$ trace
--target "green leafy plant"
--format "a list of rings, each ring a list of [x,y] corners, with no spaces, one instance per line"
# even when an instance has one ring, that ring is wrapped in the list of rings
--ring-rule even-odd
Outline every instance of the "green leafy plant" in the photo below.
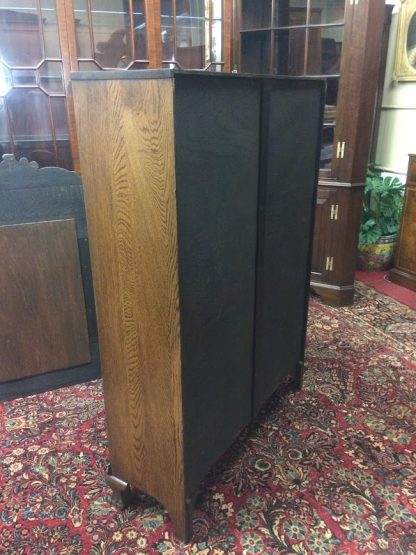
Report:
[[[403,203],[404,185],[399,178],[388,176],[381,177],[382,170],[375,164],[369,164],[366,179],[366,183],[364,191],[363,209],[361,219],[359,241],[360,244],[374,244],[383,236],[397,233],[399,228],[401,214]]]

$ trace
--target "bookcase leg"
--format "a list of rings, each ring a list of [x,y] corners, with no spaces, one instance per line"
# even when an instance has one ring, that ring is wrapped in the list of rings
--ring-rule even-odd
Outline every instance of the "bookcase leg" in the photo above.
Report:
[[[301,390],[303,385],[304,365],[303,361],[299,361],[296,368],[295,374],[292,379],[290,383],[290,389],[294,392],[300,391]]]
[[[177,512],[176,514],[170,514],[173,526],[174,532],[175,537],[185,544],[190,543],[192,536],[192,514],[196,499],[186,498],[185,503],[182,510]]]
[[[113,501],[116,506],[124,509],[133,503],[135,497],[132,489],[130,485],[122,480],[111,474],[111,466],[108,473],[106,477],[106,483],[109,485],[113,492]]]

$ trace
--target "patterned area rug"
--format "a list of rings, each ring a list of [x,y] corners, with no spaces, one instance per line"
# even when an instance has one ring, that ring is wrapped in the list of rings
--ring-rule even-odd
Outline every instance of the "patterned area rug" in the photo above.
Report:
[[[244,432],[206,480],[194,516],[194,543],[185,547],[172,538],[171,524],[164,510],[150,498],[142,495],[133,509],[118,511],[111,504],[111,493],[104,480],[107,463],[107,445],[100,381],[4,403],[1,409],[1,446],[0,553],[13,555],[102,554],[299,554],[416,554],[416,364],[416,312],[358,283],[357,301],[353,307],[338,309],[324,307],[316,298],[311,301],[308,334],[307,366],[304,391],[282,397],[276,395],[253,428]]]

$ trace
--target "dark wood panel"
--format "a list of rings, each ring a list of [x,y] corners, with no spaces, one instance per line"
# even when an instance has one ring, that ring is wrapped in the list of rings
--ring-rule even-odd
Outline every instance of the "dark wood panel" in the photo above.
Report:
[[[319,164],[320,142],[324,96],[324,83],[320,81],[271,81],[266,83],[263,98],[262,158],[260,179],[256,314],[254,388],[254,414],[286,375],[296,370],[303,357],[311,252],[311,238],[313,226]],[[285,133],[284,129],[290,129],[290,133]]]
[[[345,53],[342,59],[338,104],[337,121],[334,143],[336,152],[336,143],[345,141],[344,158],[334,158],[332,168],[332,175],[339,180],[352,183],[365,181],[365,177],[368,161],[378,82],[378,75],[381,59],[381,53],[385,13],[385,4],[377,0],[367,0],[348,6],[346,12],[347,17],[345,26],[346,32],[343,49]]]
[[[18,379],[2,383],[0,383],[0,401],[4,401],[41,393],[52,390],[90,381],[100,377],[100,368],[98,346],[97,342],[90,343],[91,359],[91,363],[84,365],[63,369],[36,375],[22,379]]]
[[[105,396],[111,452],[110,456],[112,472],[116,477],[153,495],[167,507],[180,535],[185,536],[186,511],[183,478],[181,363],[177,261],[177,236],[173,131],[173,87],[171,79],[73,81],[73,87],[88,218]]]
[[[0,259],[8,262],[0,266],[0,289],[2,298],[0,316],[1,359],[0,380],[4,382],[53,370],[84,364],[90,361],[89,343],[79,262],[75,224],[73,219],[0,227]]]
[[[257,220],[257,189],[259,154],[260,82],[253,79],[226,79],[209,75],[177,75],[175,79],[175,135],[177,190],[182,355],[183,375],[184,439],[187,495],[194,493],[204,475],[251,419],[252,362]]]

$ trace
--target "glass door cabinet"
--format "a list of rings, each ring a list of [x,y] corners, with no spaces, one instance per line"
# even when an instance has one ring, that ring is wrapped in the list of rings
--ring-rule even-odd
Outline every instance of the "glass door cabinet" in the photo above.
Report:
[[[379,0],[235,0],[233,62],[237,70],[244,72],[326,79],[327,90],[320,161],[320,175],[316,211],[311,286],[329,304],[344,305],[352,303],[354,292],[354,277],[362,195],[369,155],[376,97],[378,88],[386,10],[385,3]]]
[[[217,71],[230,70],[231,18],[231,2],[227,0],[16,0],[12,2],[0,0],[0,156],[4,153],[12,153],[18,158],[23,156],[38,162],[40,166],[58,166],[79,171],[78,152],[70,85],[70,71],[99,71],[111,69],[142,69],[164,67]]]

